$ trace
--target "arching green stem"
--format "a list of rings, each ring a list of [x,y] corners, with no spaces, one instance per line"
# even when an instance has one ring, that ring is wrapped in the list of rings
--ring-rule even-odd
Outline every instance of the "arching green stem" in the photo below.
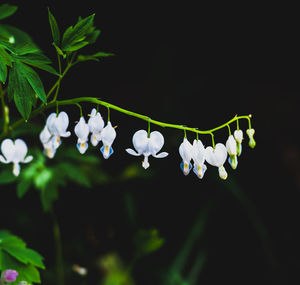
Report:
[[[42,112],[56,105],[56,104],[61,105],[70,105],[75,104],[81,102],[88,102],[94,104],[98,104],[104,106],[108,108],[108,120],[110,120],[110,114],[109,116],[110,109],[123,113],[130,116],[139,118],[148,122],[152,124],[158,125],[162,127],[165,127],[189,131],[200,134],[211,134],[215,131],[227,127],[227,125],[240,119],[247,119],[250,123],[250,119],[248,115],[240,116],[236,116],[227,122],[215,128],[208,130],[200,130],[196,128],[189,127],[181,125],[174,124],[157,121],[152,119],[147,116],[134,112],[127,110],[107,102],[98,99],[93,97],[79,97],[74,99],[62,100],[58,100],[54,102],[53,101],[46,105],[43,105],[36,109],[32,112],[30,118],[32,118],[36,116]],[[25,119],[20,119],[10,126],[10,131],[16,128],[25,122]],[[0,134],[0,139],[2,136]]]

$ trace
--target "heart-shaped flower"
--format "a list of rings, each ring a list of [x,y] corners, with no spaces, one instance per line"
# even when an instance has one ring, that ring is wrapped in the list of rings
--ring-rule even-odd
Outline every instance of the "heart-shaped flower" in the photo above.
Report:
[[[69,124],[69,120],[68,116],[66,112],[61,112],[57,115],[56,113],[51,113],[48,117],[46,122],[46,126],[49,132],[52,136],[53,146],[56,149],[60,146],[61,142],[61,137],[68,137],[72,134],[67,130]]]
[[[81,117],[79,121],[75,126],[74,131],[78,138],[77,141],[77,145],[76,143],[77,148],[81,154],[85,153],[88,147],[88,143],[87,143],[89,132],[89,127],[87,123],[85,121],[84,117]]]
[[[100,113],[95,110],[97,109],[93,108],[91,112],[90,117],[88,121],[89,130],[91,133],[91,138],[90,140],[92,145],[95,146],[101,141],[101,132],[104,126],[104,121],[102,118]]]
[[[184,175],[188,175],[190,171],[192,168],[191,160],[192,158],[192,146],[190,142],[188,141],[186,137],[184,137],[183,142],[180,144],[179,149],[179,153],[182,159],[182,161],[180,165],[180,167]]]
[[[149,136],[148,135],[147,131],[143,130],[139,130],[133,135],[132,142],[134,146],[135,150],[129,148],[125,150],[130,154],[136,156],[144,155],[144,159],[142,163],[142,165],[146,170],[150,165],[148,161],[148,157],[151,155],[156,158],[162,158],[166,157],[169,153],[163,152],[156,154],[160,151],[164,144],[164,138],[160,132],[156,131],[151,132]]]
[[[226,142],[226,148],[228,152],[229,156],[229,162],[232,168],[235,169],[236,169],[238,163],[237,156],[237,144],[236,140],[235,140],[233,135],[230,135],[227,141]]]
[[[31,156],[27,156],[26,158],[27,150],[27,146],[25,142],[21,139],[16,139],[14,142],[10,139],[5,139],[1,144],[1,151],[3,155],[4,156],[0,155],[0,161],[3,163],[13,163],[13,175],[18,176],[20,172],[20,167],[19,163],[29,163],[34,158]]]
[[[102,153],[104,158],[107,159],[113,154],[113,148],[111,147],[116,137],[116,132],[114,127],[112,127],[111,123],[109,120],[106,126],[101,132],[101,137],[103,144],[103,145],[100,149],[101,153]]]
[[[194,165],[193,170],[196,175],[201,179],[202,179],[207,168],[205,164],[204,165],[205,159],[205,149],[200,139],[196,140],[196,139],[193,141],[192,152],[192,157],[194,161]]]
[[[214,148],[210,146],[205,149],[205,158],[207,162],[213,166],[219,167],[218,168],[219,172],[219,176],[223,179],[225,179],[227,178],[227,174],[225,169],[223,166],[227,158],[227,150],[224,144],[221,143],[217,143]]]

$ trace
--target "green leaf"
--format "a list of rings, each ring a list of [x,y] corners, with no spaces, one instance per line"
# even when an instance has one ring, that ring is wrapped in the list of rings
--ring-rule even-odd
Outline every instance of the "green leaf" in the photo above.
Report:
[[[13,175],[11,169],[6,169],[0,172],[0,184],[8,184],[16,181],[17,177]]]
[[[23,178],[19,183],[17,186],[17,194],[18,198],[22,198],[28,191],[32,185],[32,181],[28,179]]]
[[[52,36],[54,42],[58,47],[60,44],[60,33],[57,22],[55,18],[52,13],[51,14],[49,7],[48,10],[48,14],[49,20]]]
[[[0,46],[0,81],[3,83],[5,83],[7,78],[7,66],[12,66],[12,63],[10,58],[6,51],[2,48]]]
[[[80,41],[82,42],[75,43],[71,46],[68,47],[63,50],[67,52],[72,52],[80,49],[89,44],[89,42],[85,41]]]
[[[83,19],[79,19],[77,23],[74,27],[70,26],[65,32],[62,39],[62,43],[61,47],[62,51],[70,51],[72,48],[81,46],[78,44],[84,40],[90,28],[92,27],[95,14],[93,14]]]
[[[13,66],[10,70],[9,74],[8,87],[8,95],[9,99],[14,99],[17,108],[20,113],[25,120],[29,118],[31,111],[32,106],[36,101],[34,93],[35,93],[25,77],[23,76],[21,64],[23,64],[19,62],[14,62]]]
[[[19,275],[18,276],[16,282],[12,283],[13,284],[17,284],[21,281],[26,281],[31,284],[33,283],[31,282],[41,283],[39,271],[37,270],[33,264],[25,264],[19,261],[5,251],[2,251],[0,256],[1,258],[0,264],[1,266],[1,270],[13,269],[17,271]]]
[[[47,99],[43,84],[39,76],[33,69],[26,65],[20,62],[19,65],[19,67],[23,75],[27,80],[32,88],[41,100],[42,102],[46,103],[47,101]]]
[[[6,31],[7,34],[11,40],[10,45],[7,45],[7,48],[10,48],[10,51],[16,54],[20,55],[28,53],[40,53],[41,51],[38,46],[34,43],[31,37],[25,32],[13,26],[4,24],[6,25],[1,25],[1,28]],[[3,44],[3,42],[0,43]]]
[[[46,56],[42,54],[33,53],[29,53],[24,55],[18,56],[14,56],[24,63],[28,64],[32,66],[48,72],[53,74],[59,76],[59,74],[52,66],[48,65],[51,64],[51,60]]]
[[[78,55],[77,60],[80,61],[85,61],[92,60],[99,61],[99,58],[104,57],[114,56],[114,54],[112,53],[107,53],[99,51],[100,52],[94,53],[96,54],[86,55]]]
[[[4,4],[0,6],[0,20],[4,19],[12,15],[17,11],[18,7],[13,5],[5,4]]]

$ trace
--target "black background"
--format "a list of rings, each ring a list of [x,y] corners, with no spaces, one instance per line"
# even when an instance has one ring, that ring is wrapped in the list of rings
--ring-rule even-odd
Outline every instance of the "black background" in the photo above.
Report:
[[[95,46],[86,49],[86,53],[100,51],[113,52],[116,56],[105,59],[99,63],[89,62],[78,64],[65,78],[60,92],[61,99],[82,96],[94,96],[127,109],[148,115],[153,119],[207,129],[212,128],[228,120],[236,114],[253,114],[252,124],[256,131],[257,147],[253,150],[248,147],[246,138],[237,170],[233,171],[227,166],[229,176],[233,177],[254,206],[257,215],[264,225],[264,242],[260,239],[245,208],[226,188],[226,184],[219,180],[216,169],[210,166],[203,181],[199,181],[195,175],[183,176],[179,168],[180,158],[177,150],[183,136],[181,131],[151,126],[163,133],[166,141],[164,151],[171,153],[167,159],[149,161],[156,174],[149,180],[131,182],[104,186],[96,191],[73,189],[72,195],[65,189],[56,205],[57,214],[62,226],[62,233],[68,262],[80,261],[80,255],[73,254],[68,240],[84,244],[85,256],[95,250],[90,244],[84,233],[88,227],[94,228],[100,254],[116,249],[127,258],[131,253],[131,231],[124,215],[123,194],[129,191],[136,199],[140,227],[156,227],[166,239],[166,244],[159,252],[144,260],[143,266],[138,266],[135,272],[136,284],[157,284],[156,273],[168,265],[184,242],[198,212],[211,199],[218,200],[209,219],[204,245],[208,252],[208,260],[199,278],[199,284],[217,284],[222,281],[238,284],[291,284],[299,271],[299,228],[300,153],[298,137],[299,127],[299,17],[293,13],[293,7],[232,6],[200,7],[186,3],[167,5],[158,4],[106,3],[99,1],[65,1],[64,5],[59,1],[13,1],[20,9],[8,22],[28,32],[36,42],[55,63],[56,56],[51,44],[51,36],[48,24],[47,7],[51,9],[62,30],[75,23],[79,15],[84,17],[96,12],[95,24],[102,32]],[[16,201],[15,192],[4,190],[8,201],[1,211],[3,215],[10,213],[6,226],[26,240],[46,257],[46,265],[54,262],[52,236],[49,217],[40,215],[39,197],[33,194],[11,205],[10,200]],[[137,158],[128,157],[124,149],[131,146],[131,138],[135,130],[148,127],[145,122],[111,111],[111,121],[117,125],[118,136],[114,144],[115,153],[103,166],[112,175]],[[18,228],[20,213],[24,212],[33,225],[24,229]],[[42,77],[46,88],[55,82],[53,77],[44,73]],[[216,141],[226,143],[227,129],[216,134]],[[74,122],[79,115],[78,109],[66,107]],[[210,144],[210,137],[200,137],[206,145]],[[86,104],[84,111],[89,112],[92,106]],[[246,121],[239,124],[246,131]],[[106,237],[112,232],[113,239]],[[191,142],[194,135],[188,134]]]

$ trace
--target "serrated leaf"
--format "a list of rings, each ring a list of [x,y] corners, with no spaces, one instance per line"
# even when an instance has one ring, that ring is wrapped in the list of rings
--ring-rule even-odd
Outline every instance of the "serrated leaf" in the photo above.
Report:
[[[18,7],[14,5],[6,4],[4,4],[0,6],[0,20],[4,19],[12,15],[17,11]]]
[[[46,56],[42,54],[33,53],[29,53],[24,55],[18,56],[14,56],[18,59],[24,63],[28,64],[32,66],[43,70],[53,74],[59,76],[59,74],[52,66],[48,65],[51,64],[51,60]]]
[[[58,47],[60,44],[60,33],[57,22],[55,18],[52,13],[51,13],[49,8],[48,7],[48,12],[49,22],[51,30],[52,36],[54,42]]]
[[[1,270],[13,269],[17,271],[19,275],[18,274],[17,280],[13,283],[11,284],[17,284],[21,281],[26,281],[31,284],[33,283],[31,282],[41,283],[39,271],[37,270],[33,264],[25,264],[19,261],[6,252],[2,250],[0,265],[1,263]]]
[[[36,99],[34,93],[34,91],[30,85],[27,80],[23,75],[20,67],[18,62],[14,62],[13,66],[10,70],[9,74],[8,87],[8,95],[9,99],[14,99],[17,108],[20,113],[25,120],[29,118],[31,111],[32,105],[35,104]]]
[[[64,49],[64,51],[69,52],[77,51],[78,50],[89,44],[90,43],[86,41],[83,41],[76,43],[71,46],[68,47]]]
[[[79,19],[77,23],[74,27],[70,26],[65,32],[63,36],[62,41],[61,47],[62,51],[70,51],[71,48],[75,46],[80,47],[79,42],[83,41],[85,38],[89,29],[92,27],[95,14],[93,14],[83,19]]]
[[[39,76],[33,69],[26,65],[20,62],[18,65],[20,70],[23,75],[27,80],[32,88],[41,100],[42,102],[46,103],[47,101],[47,99],[43,84]]]
[[[31,37],[25,32],[13,26],[4,24],[6,25],[1,25],[1,27],[11,36],[9,37],[13,37],[14,42],[13,45],[8,45],[6,46],[11,49],[9,50],[15,54],[16,54],[20,55],[28,53],[37,53],[41,52],[41,51],[38,46],[34,43]]]
[[[41,268],[44,269],[45,267],[42,261],[43,257],[36,252],[30,249],[24,247],[8,246],[3,246],[3,250],[4,250],[12,256],[21,262],[27,264],[33,264],[33,265]]]
[[[114,54],[112,53],[101,52],[97,52],[97,53],[89,55],[78,55],[77,60],[80,61],[86,61],[90,60],[99,61],[99,58],[104,57],[114,56]]]

